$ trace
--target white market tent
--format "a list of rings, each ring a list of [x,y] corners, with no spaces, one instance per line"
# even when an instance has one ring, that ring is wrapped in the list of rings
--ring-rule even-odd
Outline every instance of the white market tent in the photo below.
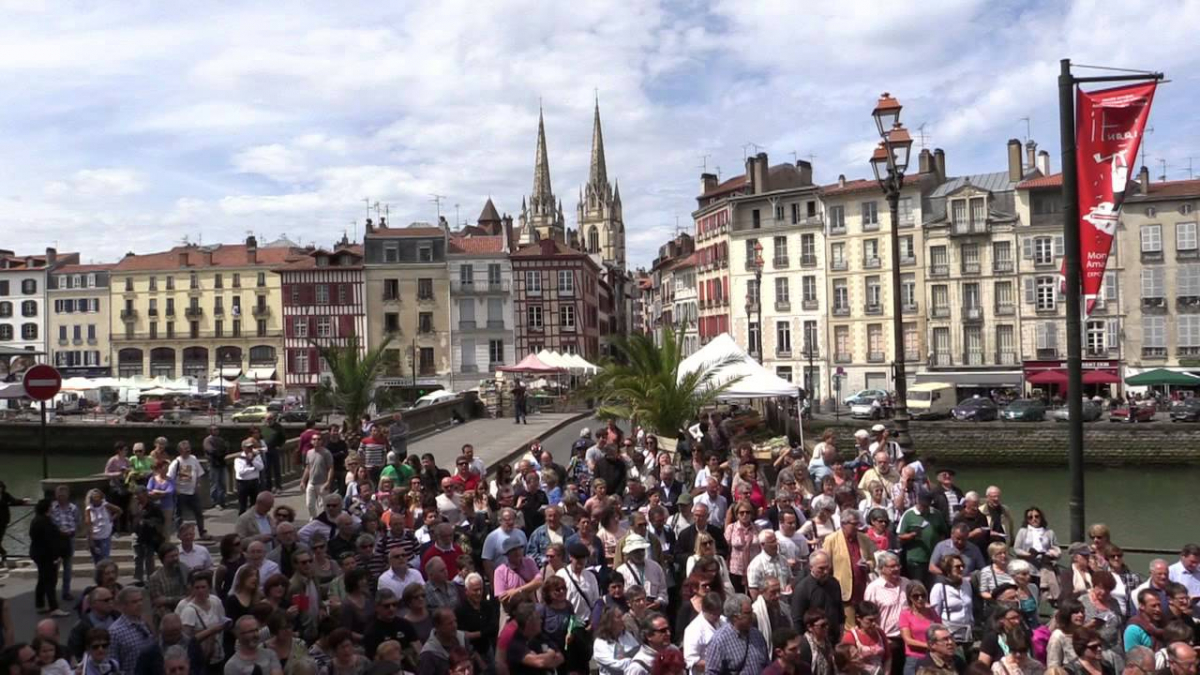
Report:
[[[573,364],[571,367],[587,373],[595,373],[598,369],[596,366],[589,362],[578,354],[567,354],[563,356],[569,363]]]
[[[712,382],[718,386],[742,375],[720,398],[725,399],[745,399],[799,396],[798,386],[770,372],[746,353],[728,333],[722,333],[681,363],[679,369],[680,378],[691,372],[710,369],[730,357],[736,360],[716,370]]]
[[[543,349],[543,350],[537,353],[538,359],[547,365],[556,368],[560,368],[568,370],[576,369],[578,366],[574,364],[560,353]]]

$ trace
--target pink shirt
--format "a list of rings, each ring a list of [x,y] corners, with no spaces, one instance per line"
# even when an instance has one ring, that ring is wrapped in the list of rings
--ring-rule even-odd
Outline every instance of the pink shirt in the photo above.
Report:
[[[923,613],[917,614],[907,608],[900,613],[899,624],[900,629],[908,628],[913,638],[924,641],[926,631],[931,625],[940,621],[939,616],[930,608],[926,608]],[[905,656],[921,658],[927,655],[927,650],[916,651],[906,643],[905,648]]]
[[[726,528],[725,535],[731,549],[728,568],[731,574],[744,575],[751,560],[758,555],[761,549],[757,539],[758,529],[752,524],[747,527],[743,527],[740,522],[735,521]]]
[[[515,570],[508,565],[507,561],[495,568],[494,575],[494,594],[499,596],[508,591],[523,586],[536,577],[539,572],[536,564],[531,557],[523,557],[519,569]]]
[[[863,598],[874,603],[880,608],[880,627],[888,637],[900,637],[899,618],[906,605],[905,589],[908,581],[902,577],[895,586],[889,585],[883,577],[879,577],[868,584]]]

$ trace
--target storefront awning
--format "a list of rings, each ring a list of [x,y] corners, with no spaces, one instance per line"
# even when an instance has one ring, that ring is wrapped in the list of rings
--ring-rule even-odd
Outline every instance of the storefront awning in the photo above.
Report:
[[[229,380],[235,379],[240,375],[242,371],[240,367],[235,366],[233,367],[223,367],[218,370],[219,377]]]
[[[1115,372],[1106,370],[1088,370],[1083,372],[1082,379],[1082,383],[1091,385],[1102,384],[1115,384],[1120,383],[1121,379]]]
[[[953,384],[958,387],[1020,387],[1022,380],[1022,371],[1014,371],[970,370],[957,371],[940,370],[917,373],[915,377],[915,383],[946,383]]]
[[[276,372],[275,367],[263,367],[255,368],[254,367],[247,369],[245,374],[248,379],[261,381],[264,380],[273,380]]]
[[[1068,382],[1068,377],[1066,372],[1058,369],[1049,369],[1047,370],[1042,370],[1032,374],[1026,378],[1026,382],[1030,384],[1050,384],[1062,386],[1067,386]]]

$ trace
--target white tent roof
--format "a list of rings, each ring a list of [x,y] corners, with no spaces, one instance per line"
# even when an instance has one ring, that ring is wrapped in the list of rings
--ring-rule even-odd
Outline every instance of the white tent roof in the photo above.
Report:
[[[23,384],[20,382],[0,382],[0,399],[7,399],[24,398],[26,394]]]
[[[576,369],[578,366],[558,352],[550,351],[544,349],[537,353],[538,358],[547,365],[552,367],[568,369]]]
[[[732,356],[739,360],[719,369],[714,376],[712,382],[718,386],[739,376],[744,376],[735,383],[721,396],[725,399],[762,398],[798,395],[798,386],[775,375],[751,358],[733,339],[728,333],[723,333],[712,340],[701,349],[680,363],[679,373],[680,377],[697,370],[710,369],[718,363]]]
[[[599,369],[596,366],[589,362],[578,354],[567,354],[563,357],[570,362],[573,368],[581,370],[585,372],[595,372]]]

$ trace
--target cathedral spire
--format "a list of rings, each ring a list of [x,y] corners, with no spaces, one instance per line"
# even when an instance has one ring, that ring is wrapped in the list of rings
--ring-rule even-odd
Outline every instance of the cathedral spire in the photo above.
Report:
[[[533,189],[530,201],[534,204],[548,204],[551,211],[554,207],[554,202],[550,178],[547,148],[542,111],[539,107],[539,119],[537,145],[535,161],[535,173]]]
[[[594,112],[594,123],[589,181],[594,190],[602,194],[608,183],[600,116],[597,97]]]

